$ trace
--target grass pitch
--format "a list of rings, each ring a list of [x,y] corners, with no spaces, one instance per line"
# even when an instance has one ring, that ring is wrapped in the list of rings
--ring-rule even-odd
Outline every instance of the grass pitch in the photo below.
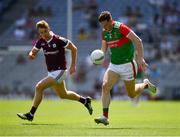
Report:
[[[31,101],[21,100],[0,100],[0,136],[180,136],[180,102],[140,102],[140,105],[138,107],[134,107],[127,101],[112,101],[110,109],[110,125],[106,126],[102,125],[98,125],[94,122],[94,118],[101,114],[101,101],[93,101],[92,103],[94,110],[93,116],[90,116],[85,108],[79,103],[72,101],[44,100],[37,111],[36,115],[33,122],[31,122],[19,119],[16,115],[17,112],[26,112],[30,109],[31,105]]]

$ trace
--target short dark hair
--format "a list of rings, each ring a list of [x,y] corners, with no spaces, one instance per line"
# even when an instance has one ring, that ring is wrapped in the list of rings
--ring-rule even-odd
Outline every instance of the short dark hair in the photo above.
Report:
[[[111,13],[108,11],[105,11],[101,12],[101,14],[99,16],[98,20],[99,22],[108,21],[111,19],[112,19]]]

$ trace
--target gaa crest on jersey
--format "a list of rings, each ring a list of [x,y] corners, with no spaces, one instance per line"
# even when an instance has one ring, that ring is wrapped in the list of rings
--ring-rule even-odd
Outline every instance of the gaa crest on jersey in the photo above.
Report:
[[[55,43],[53,44],[53,48],[56,48],[57,47]]]
[[[115,31],[113,35],[116,40],[118,37],[117,33]]]
[[[111,40],[112,38],[112,34],[110,32],[109,37]]]

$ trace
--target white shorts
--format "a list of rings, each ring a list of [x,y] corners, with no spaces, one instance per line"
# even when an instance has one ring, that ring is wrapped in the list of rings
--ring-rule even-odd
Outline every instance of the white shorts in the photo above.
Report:
[[[64,80],[66,79],[67,75],[67,70],[55,70],[57,71],[48,72],[48,77],[51,77],[58,81],[60,83]]]
[[[107,68],[110,70],[120,75],[120,79],[125,80],[132,80],[136,78],[137,70],[138,69],[137,64],[135,60],[132,60],[134,61],[128,63],[117,65],[110,63],[109,67]]]

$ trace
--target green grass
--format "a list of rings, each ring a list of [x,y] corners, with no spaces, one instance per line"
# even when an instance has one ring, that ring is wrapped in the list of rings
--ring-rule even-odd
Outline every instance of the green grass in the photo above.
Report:
[[[64,100],[62,101],[54,100],[56,101],[48,100],[44,100],[37,111],[36,117],[33,122],[30,122],[19,119],[16,115],[17,112],[27,112],[31,105],[31,101],[17,100],[0,100],[0,136],[52,136],[180,136],[180,102],[140,102],[140,107],[135,107],[131,106],[130,102],[126,101],[112,101],[110,109],[110,126],[98,125],[94,123],[94,117],[101,115],[101,102],[93,101],[94,113],[91,117],[88,113],[86,109],[79,103]]]

